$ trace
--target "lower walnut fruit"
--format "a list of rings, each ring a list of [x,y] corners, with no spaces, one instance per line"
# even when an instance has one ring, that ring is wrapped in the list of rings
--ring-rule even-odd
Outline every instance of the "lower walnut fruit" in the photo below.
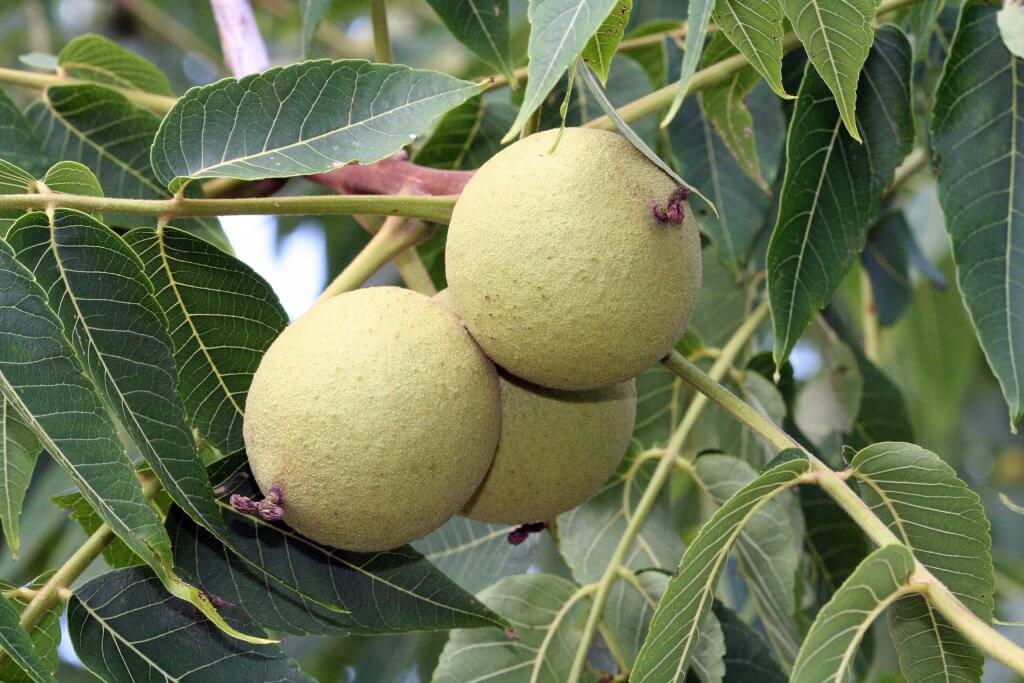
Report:
[[[390,286],[348,292],[317,305],[285,330],[266,353],[254,377],[247,399],[244,432],[250,466],[262,492],[279,487],[284,521],[306,537],[333,547],[365,552],[391,549],[426,535],[460,511],[478,487],[493,459],[500,428],[499,386],[496,371],[451,312],[420,294]]]

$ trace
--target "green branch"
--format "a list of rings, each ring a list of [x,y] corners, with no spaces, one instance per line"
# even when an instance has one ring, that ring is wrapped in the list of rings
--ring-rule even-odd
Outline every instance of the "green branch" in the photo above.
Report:
[[[374,55],[377,63],[393,63],[393,56],[389,34],[387,15],[386,0],[372,0],[371,7],[371,17],[374,41]]]
[[[686,440],[708,402],[708,396],[696,394],[659,458],[659,462],[602,576],[598,581],[596,593],[576,651],[571,671],[568,679],[569,683],[577,683],[583,674],[590,646],[601,622],[603,610],[615,581],[620,577],[620,568],[642,526],[674,468],[678,457]],[[721,354],[711,367],[709,380],[716,385],[714,378],[722,378],[727,374],[734,362],[767,315],[768,308],[766,303],[762,303],[748,316],[722,349]]]
[[[69,208],[89,212],[110,212],[154,216],[172,219],[178,217],[211,217],[227,215],[320,215],[349,214],[394,215],[444,223],[449,221],[457,196],[373,195],[330,195],[217,199],[200,199],[178,198],[162,200],[149,200],[112,198],[67,194],[13,194],[0,196],[0,209],[30,209]]]
[[[74,85],[96,85],[93,82],[57,74],[35,72],[5,68],[0,68],[0,82],[40,90],[51,86]],[[104,84],[106,88],[116,91],[135,104],[161,114],[166,113],[177,101],[177,97],[165,96],[129,89],[115,87]]]
[[[801,448],[811,462],[811,470],[805,483],[818,484],[845,511],[879,547],[902,542],[846,482],[843,474],[834,471],[820,460],[797,444],[788,434],[680,354],[674,353],[665,361],[668,367],[697,391],[716,403],[778,449]],[[971,611],[937,578],[917,560],[911,581],[919,585],[929,601],[955,628],[986,653],[1020,674],[1024,674],[1024,650],[994,629]]]

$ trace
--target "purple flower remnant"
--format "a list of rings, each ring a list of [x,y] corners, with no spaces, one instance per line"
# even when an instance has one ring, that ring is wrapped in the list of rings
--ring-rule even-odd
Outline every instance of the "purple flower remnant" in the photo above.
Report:
[[[684,202],[688,199],[690,192],[688,188],[684,186],[679,186],[673,191],[664,205],[660,204],[655,204],[651,209],[653,217],[661,223],[666,224],[678,225],[682,224],[685,213],[685,209]]]
[[[537,522],[521,525],[507,535],[507,542],[512,545],[519,545],[528,539],[530,534],[534,533],[538,533],[546,529],[546,522]]]
[[[229,498],[230,505],[238,512],[249,515],[257,516],[266,521],[273,522],[280,521],[284,518],[283,499],[283,493],[281,487],[277,485],[272,485],[263,501],[255,501],[245,496],[234,494]]]

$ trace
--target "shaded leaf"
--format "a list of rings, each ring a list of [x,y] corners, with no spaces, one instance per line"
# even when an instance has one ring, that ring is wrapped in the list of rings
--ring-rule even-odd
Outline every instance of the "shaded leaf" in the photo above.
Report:
[[[832,106],[836,107],[851,137],[859,143],[863,132],[857,128],[866,124],[857,120],[859,79],[874,38],[873,22],[877,1],[873,0],[850,0],[839,3],[827,3],[822,0],[782,0],[783,8],[815,69],[834,97]]]
[[[816,601],[820,605],[828,601],[869,552],[867,540],[862,530],[830,496],[818,487],[810,486],[799,489],[799,498],[806,525],[805,547],[809,561],[810,576]]]
[[[583,62],[590,66],[598,77],[602,85],[606,86],[611,64],[625,31],[633,4],[632,0],[618,0],[616,5],[583,50],[580,56]]]
[[[913,552],[917,559],[965,605],[986,623],[991,622],[993,610],[994,578],[988,520],[980,500],[938,456],[911,443],[882,442],[859,451],[850,463],[862,496],[875,513]],[[896,603],[890,616],[890,626],[903,673],[910,683],[932,680],[979,680],[983,661],[981,653],[920,596],[909,596]]]
[[[249,471],[244,452],[216,463],[210,473],[210,479],[218,483],[215,491],[226,520],[233,546],[248,559],[243,560],[228,551],[219,541],[174,508],[168,517],[167,528],[174,542],[175,559],[181,571],[208,592],[244,610],[254,621],[268,628],[289,633],[394,633],[506,624],[407,545],[387,552],[361,554],[325,547],[304,538],[285,526],[237,513],[227,502],[232,494],[258,498],[259,491]],[[269,583],[265,574],[291,577],[290,585],[302,590],[302,594],[282,583]],[[333,605],[348,612],[326,609],[324,605]]]
[[[276,645],[252,645],[230,637],[219,631],[187,603],[167,595],[158,578],[144,567],[112,571],[88,582],[75,591],[68,608],[68,625],[75,651],[91,672],[108,683],[135,680],[210,682],[240,680],[313,683]],[[259,630],[234,610],[224,610],[231,615],[225,618],[235,628],[248,633]]]
[[[851,447],[857,449],[863,448],[873,443],[885,441],[912,441],[914,437],[910,419],[900,387],[858,350],[856,354],[856,361],[863,384],[859,407],[848,442]]]
[[[729,78],[703,89],[699,96],[704,115],[711,121],[722,140],[746,174],[761,185],[767,187],[761,176],[752,115],[745,102],[748,93],[760,79],[758,73],[750,67],[736,70]],[[705,64],[712,64],[737,52],[722,32],[717,32],[712,38],[705,53]]]
[[[689,82],[700,62],[704,47],[709,21],[716,4],[715,0],[689,0],[688,9],[684,52],[674,97],[661,123],[662,127],[667,126],[674,119],[680,108],[687,93]]]
[[[432,167],[459,170],[478,168],[502,147],[500,140],[515,116],[515,110],[506,103],[479,96],[470,99],[445,114],[431,135],[413,158],[416,163]]]
[[[726,653],[726,646],[724,634],[720,623],[714,612],[706,614],[700,626],[700,632],[691,663],[692,671],[702,683],[723,683],[726,673],[725,657]]]
[[[321,173],[354,162],[369,164],[399,151],[438,117],[481,91],[481,86],[436,72],[413,69],[402,65],[376,64],[361,60],[314,60],[276,68],[239,79],[227,79],[189,90],[165,116],[153,142],[150,162],[159,182],[177,191],[189,180],[222,177],[255,180]]]
[[[465,45],[483,60],[500,71],[513,82],[516,81],[513,71],[514,61],[511,54],[509,34],[509,13],[508,0],[427,0],[428,4],[432,7],[455,38]]]
[[[43,664],[45,673],[53,674],[58,668],[58,649],[61,639],[61,629],[60,618],[64,611],[64,603],[58,602],[44,613],[38,623],[28,632],[36,656]],[[7,659],[0,667],[0,679],[6,683],[28,683],[37,680],[12,659]],[[50,571],[35,578],[30,584],[30,588],[39,589],[54,573]],[[28,602],[17,598],[10,598],[10,604],[16,608],[20,614]]]
[[[145,271],[154,285],[156,299],[167,318],[178,372],[178,384],[189,422],[204,438],[228,455],[243,449],[242,418],[249,384],[264,352],[287,324],[287,317],[269,285],[248,266],[203,240],[171,227],[158,230],[138,229],[125,234],[125,240],[141,257]]]
[[[867,230],[894,172],[911,147],[914,134],[910,92],[912,51],[904,34],[893,26],[880,28],[861,76],[859,111],[856,116],[865,140],[861,144],[845,133],[825,82],[807,67],[789,129],[802,134],[789,136],[786,173],[781,192],[780,207],[767,254],[767,281],[775,333],[774,354],[777,365],[785,359],[815,313],[829,301],[843,275],[865,244]],[[814,9],[816,0],[808,0],[807,6]]]
[[[77,489],[52,497],[53,504],[67,511],[72,520],[78,523],[86,534],[90,535],[99,529],[104,522],[95,509],[83,495]],[[119,538],[115,538],[104,547],[102,555],[105,562],[112,568],[121,568],[145,564],[144,560],[140,557]],[[158,505],[165,513],[171,504],[165,493],[162,497],[166,502],[162,506]]]
[[[720,30],[747,59],[751,65],[765,80],[776,94],[782,97],[788,97],[782,82],[782,40],[784,18],[781,0],[717,0],[713,17]]]
[[[25,494],[41,449],[39,441],[8,399],[0,394],[0,522],[3,528],[4,536],[13,558],[17,559],[20,543],[19,534],[20,520]]]
[[[864,383],[855,354],[851,347],[840,341],[827,339],[821,347],[822,368],[816,376],[801,387],[796,397],[792,417],[802,433],[827,454],[835,444],[831,443],[839,435],[851,432],[863,403]]]
[[[101,36],[93,34],[76,36],[62,48],[58,55],[58,64],[61,70],[71,77],[129,90],[135,90],[169,96],[173,94],[167,77],[149,61]]]
[[[771,207],[771,200],[767,192],[746,173],[728,149],[709,118],[705,117],[696,98],[689,98],[683,105],[681,112],[669,129],[673,150],[682,173],[716,203],[717,215],[699,198],[691,198],[690,203],[701,229],[717,247],[718,255],[735,274],[747,261],[757,236],[763,229]]]
[[[200,524],[223,537],[228,533],[211,494],[211,486],[198,457],[195,442],[187,425],[178,389],[177,374],[165,316],[155,298],[139,257],[117,234],[89,215],[67,208],[45,213],[32,212],[14,224],[7,238],[20,261],[33,264],[33,276],[48,293],[51,307],[58,313],[79,356],[83,359],[107,407],[131,439],[173,500]]]
[[[111,528],[140,556],[156,564],[170,564],[170,543],[160,521],[144,497],[134,470],[92,385],[86,378],[58,317],[48,306],[44,291],[29,271],[17,261],[6,241],[0,244],[0,389],[36,434],[47,451],[63,468]]]
[[[905,219],[902,213],[897,213],[882,221],[869,233],[866,248],[862,255],[862,262],[870,280],[879,325],[886,326],[894,324],[904,312],[911,301],[913,289],[909,273],[908,241],[912,239]]]
[[[528,17],[531,28],[528,47],[528,79],[522,103],[513,124],[501,142],[508,142],[519,132],[555,86],[615,6],[617,0],[530,0],[528,7]]]
[[[754,599],[754,603],[767,633],[783,661],[789,664],[795,659],[801,640],[801,633],[795,619],[796,605],[796,574],[799,567],[801,540],[792,526],[787,508],[796,502],[791,499],[786,501],[780,496],[767,501],[749,517],[741,530],[735,546],[742,574]],[[734,495],[757,477],[757,472],[745,462],[729,455],[705,455],[696,460],[695,479],[716,504],[723,505]]]
[[[433,678],[433,683],[464,683],[471,680],[519,681],[530,680],[539,683],[561,683],[567,679],[588,611],[588,604],[573,582],[546,573],[506,577],[480,594],[481,601],[508,621],[514,630],[515,638],[498,628],[489,628],[454,631],[443,651]]]
[[[20,612],[8,599],[0,594],[0,646],[22,669],[28,675],[30,679],[39,683],[55,683],[51,668],[47,666],[39,656],[29,635],[19,624]]]
[[[819,613],[808,634],[793,669],[790,680],[796,683],[844,682],[852,669],[859,642],[873,621],[890,605],[907,591],[907,582],[914,569],[914,557],[904,546],[893,544],[878,549],[864,560]]]
[[[0,195],[35,193],[37,186],[33,176],[21,168],[4,160],[0,159]],[[5,237],[10,225],[24,212],[19,209],[0,209],[0,238]]]
[[[667,84],[668,76],[668,54],[665,37],[651,44],[632,47],[620,47],[619,51],[620,55],[630,58],[642,67],[654,87],[659,88]],[[628,39],[638,38],[654,34],[659,34],[679,28],[679,22],[666,20],[655,20],[646,23],[628,32],[624,37]]]
[[[300,10],[301,32],[300,40],[302,58],[308,58],[312,50],[312,43],[317,30],[326,16],[332,0],[300,0],[299,5]]]
[[[931,132],[933,159],[937,170],[938,190],[951,240],[959,287],[985,355],[1001,386],[1009,408],[1011,427],[1024,417],[1024,274],[1024,207],[1024,175],[1019,167],[1024,157],[1024,117],[1019,113],[1024,92],[1024,63],[1009,52],[1001,41],[996,23],[997,7],[973,1],[964,3],[959,23],[936,95]]]
[[[0,89],[0,160],[27,170],[31,176],[41,175],[45,171],[47,164],[40,142],[36,137],[31,124],[18,106],[10,98],[4,90]]]
[[[756,479],[741,489],[720,507],[687,549],[680,563],[678,575],[672,578],[653,618],[649,633],[630,677],[631,683],[681,681],[686,672],[695,648],[700,623],[711,608],[715,589],[730,549],[745,525],[768,500],[793,484],[809,468],[809,461],[796,450],[782,452]]]
[[[411,544],[413,548],[423,554],[424,558],[468,592],[475,594],[486,588],[505,576],[517,574],[525,574],[536,559],[536,544],[548,535],[531,535],[530,539],[518,545],[509,544],[508,536],[518,525],[486,524],[457,515],[427,536]]]
[[[763,683],[785,683],[788,679],[784,671],[774,658],[770,647],[761,634],[741,620],[733,611],[716,601],[712,608],[712,614],[717,618],[724,636],[726,680],[733,681],[757,680]]]

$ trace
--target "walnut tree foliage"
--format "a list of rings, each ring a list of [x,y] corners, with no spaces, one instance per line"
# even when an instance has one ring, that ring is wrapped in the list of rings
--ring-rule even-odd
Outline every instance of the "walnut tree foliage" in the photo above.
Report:
[[[118,3],[9,0],[0,11],[0,681],[436,681],[702,683],[861,681],[976,682],[1024,676],[1024,544],[1024,442],[1015,434],[1024,416],[1024,12],[1016,0],[321,0],[213,3],[253,12],[274,65],[233,75],[224,56],[247,47],[219,36],[210,3],[146,0]],[[246,461],[242,431],[247,390],[262,355],[289,321],[273,285],[233,250],[218,215],[273,215],[278,241],[305,229],[321,234],[330,275],[375,258],[374,216],[397,214],[423,220],[399,254],[422,266],[417,279],[397,268],[412,288],[444,287],[444,224],[454,201],[450,185],[523,134],[565,125],[616,130],[688,189],[703,243],[703,284],[689,329],[673,354],[637,378],[638,412],[632,443],[620,468],[589,501],[530,531],[455,517],[429,536],[386,553],[361,554],[318,545],[284,525],[235,510],[230,496],[258,494]],[[383,189],[308,182],[380,162],[402,176]],[[591,207],[550,207],[586,216]]]

